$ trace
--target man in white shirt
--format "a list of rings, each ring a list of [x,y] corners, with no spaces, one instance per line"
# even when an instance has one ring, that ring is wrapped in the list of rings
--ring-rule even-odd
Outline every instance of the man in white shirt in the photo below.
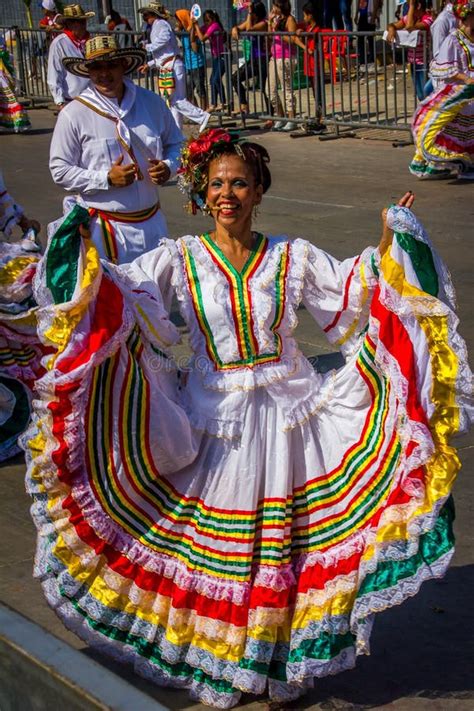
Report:
[[[168,72],[170,80],[174,87],[170,88],[168,97],[170,108],[177,125],[181,130],[183,122],[183,116],[200,125],[200,133],[205,129],[210,118],[209,113],[191,103],[186,97],[186,84],[184,63],[180,55],[176,37],[167,19],[171,17],[165,7],[158,2],[151,2],[145,7],[139,8],[139,12],[143,14],[144,19],[151,28],[150,35],[150,42],[144,46],[152,58],[140,68],[143,73],[150,68],[156,68],[159,73]]]
[[[87,29],[87,20],[94,16],[95,12],[85,12],[79,4],[65,6],[62,14],[55,19],[64,25],[64,31],[53,40],[50,46],[48,58],[47,83],[55,104],[60,109],[85,89],[89,81],[87,77],[79,77],[67,72],[62,62],[65,57],[74,57],[83,58],[85,44],[89,37]]]
[[[86,207],[91,215],[91,234],[101,256],[115,263],[124,263],[155,247],[160,239],[167,236],[166,222],[159,203],[157,186],[165,183],[178,167],[183,137],[165,103],[159,96],[134,84],[125,77],[144,62],[145,52],[136,48],[119,49],[115,36],[98,36],[86,42],[85,59],[73,57],[64,60],[67,71],[90,78],[90,85],[61,111],[53,135],[50,153],[50,168],[53,180],[67,190],[79,193],[79,198],[65,200],[65,211],[76,201]]]

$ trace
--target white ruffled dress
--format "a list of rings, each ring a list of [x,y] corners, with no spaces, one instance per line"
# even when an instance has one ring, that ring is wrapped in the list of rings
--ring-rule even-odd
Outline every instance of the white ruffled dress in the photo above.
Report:
[[[126,266],[100,265],[93,243],[78,236],[77,225],[88,217],[77,208],[54,232],[36,278],[39,332],[43,342],[56,350],[38,384],[32,426],[23,441],[29,460],[28,488],[34,499],[33,514],[39,532],[36,570],[48,599],[67,626],[103,652],[130,662],[138,673],[161,684],[188,688],[193,698],[224,709],[237,704],[241,691],[266,692],[278,702],[298,697],[319,677],[352,667],[358,653],[367,653],[373,614],[415,593],[423,580],[444,574],[454,549],[449,491],[460,463],[447,438],[468,425],[471,385],[464,344],[458,335],[450,278],[410,211],[394,208],[389,216],[397,232],[392,249],[380,260],[377,249],[366,249],[361,256],[339,262],[304,240],[259,236],[253,253],[239,274],[207,235],[163,241],[158,248]],[[322,375],[315,372],[293,339],[298,309],[305,307],[347,359],[344,368]],[[193,358],[179,373],[168,352],[181,335],[169,316],[174,296],[189,331]]]

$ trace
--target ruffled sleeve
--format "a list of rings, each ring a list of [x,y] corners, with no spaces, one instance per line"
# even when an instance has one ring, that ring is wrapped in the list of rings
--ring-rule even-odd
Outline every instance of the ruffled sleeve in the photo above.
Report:
[[[108,265],[107,268],[112,278],[120,287],[141,328],[146,334],[149,340],[165,351],[180,340],[180,335],[179,331],[169,318],[174,290],[172,286],[172,278],[177,249],[175,243],[168,239],[163,239],[157,248],[139,257],[129,264],[118,266]]]
[[[97,324],[98,331],[94,345],[95,357],[99,357],[98,344],[102,342],[107,353],[130,332],[134,324],[138,324],[146,339],[157,348],[164,351],[179,340],[181,334],[168,317],[171,300],[168,284],[171,265],[171,253],[166,243],[132,263],[119,267],[100,261],[97,251],[90,238],[81,236],[80,227],[88,224],[88,212],[77,205],[65,218],[50,225],[50,236],[47,250],[38,270],[35,281],[35,296],[39,306],[40,334],[45,343],[54,347],[58,353],[81,350],[82,334],[89,333],[92,322]]]
[[[119,267],[100,261],[95,245],[81,227],[88,224],[89,217],[85,209],[77,204],[67,216],[51,226],[48,247],[35,277],[35,296],[39,306],[37,311],[38,333],[43,343],[51,348],[51,354],[45,362],[48,372],[37,384],[39,396],[35,406],[35,418],[39,418],[47,440],[53,437],[46,414],[51,404],[63,393],[74,394],[74,411],[67,423],[67,435],[76,448],[81,446],[76,424],[85,416],[91,394],[95,392],[99,400],[112,408],[112,400],[116,397],[116,412],[121,412],[119,404],[127,401],[127,407],[133,408],[132,402],[140,402],[139,411],[135,412],[136,419],[141,418],[148,433],[144,441],[153,443],[150,455],[159,473],[176,472],[195,458],[199,442],[179,401],[179,385],[176,367],[166,350],[180,339],[179,331],[170,319],[167,305],[171,300],[168,282],[172,261],[172,246],[165,241],[156,249],[130,264]],[[100,384],[107,373],[110,377],[107,397],[103,396]],[[122,419],[113,426],[121,427]],[[123,432],[124,442],[129,433]]]
[[[448,35],[442,44],[437,57],[431,64],[430,68],[430,72],[433,78],[437,81],[443,81],[448,82],[450,79],[463,70],[463,51],[459,42],[456,31]]]
[[[377,283],[379,253],[377,249],[367,248],[360,256],[340,261],[308,243],[307,260],[303,283],[302,301],[304,305],[324,331],[330,343],[339,346],[344,354],[351,352],[367,324],[372,295]]]

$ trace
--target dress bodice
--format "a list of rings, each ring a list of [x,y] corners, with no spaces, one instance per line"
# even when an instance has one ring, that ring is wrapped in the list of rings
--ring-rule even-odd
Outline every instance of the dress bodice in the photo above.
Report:
[[[293,351],[291,334],[296,324],[294,296],[288,296],[289,280],[290,243],[283,238],[270,238],[258,234],[255,247],[241,271],[236,270],[208,234],[199,237],[182,238],[178,243],[184,279],[177,279],[176,286],[191,332],[191,344],[196,357],[210,361],[200,365],[206,369],[219,372],[246,369],[254,369],[263,364],[278,363],[289,348]]]
[[[370,247],[360,256],[340,262],[304,240],[258,235],[254,250],[240,272],[235,269],[209,235],[183,237],[176,241],[164,239],[157,249],[120,268],[141,291],[152,293],[163,309],[163,318],[150,317],[160,324],[158,346],[167,346],[179,337],[169,318],[173,297],[177,298],[181,315],[188,328],[192,354],[187,382],[187,391],[195,394],[193,412],[205,408],[204,399],[208,402],[207,411],[238,413],[237,395],[262,386],[288,410],[288,423],[304,419],[324,397],[325,378],[315,372],[300,350],[293,335],[297,322],[297,309],[303,304],[332,342],[347,354],[357,342],[366,323],[371,294],[376,282],[373,263],[378,253]],[[235,396],[231,407],[224,406],[223,397]],[[138,297],[135,289],[133,299]]]

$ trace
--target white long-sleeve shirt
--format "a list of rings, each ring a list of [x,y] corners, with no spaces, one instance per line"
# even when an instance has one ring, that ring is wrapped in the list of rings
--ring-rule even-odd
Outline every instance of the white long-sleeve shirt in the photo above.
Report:
[[[50,168],[53,180],[67,190],[79,193],[87,206],[105,210],[130,212],[151,208],[158,200],[158,191],[148,175],[149,159],[161,159],[167,164],[173,174],[178,167],[183,136],[177,127],[170,110],[159,96],[145,89],[137,87],[127,80],[125,90],[136,94],[130,103],[130,94],[126,104],[128,108],[121,117],[130,132],[132,149],[144,177],[123,188],[108,185],[107,174],[119,156],[124,155],[123,166],[132,161],[119,143],[114,122],[76,101],[71,102],[59,114],[52,139],[50,151]]]
[[[430,28],[432,43],[432,49],[433,59],[436,59],[442,44],[451,31],[457,27],[457,20],[453,10],[453,5],[448,2],[444,8],[435,20]]]
[[[59,34],[52,42],[49,51],[48,60],[47,83],[55,104],[61,104],[79,95],[89,83],[89,79],[76,76],[66,70],[62,63],[63,57],[83,57],[81,50],[72,42],[68,36],[64,34]]]
[[[171,27],[167,21],[162,19],[155,20],[151,28],[150,39],[150,43],[145,46],[147,52],[151,53],[154,57],[148,63],[149,66],[161,66],[164,59],[179,54],[179,47],[174,33]]]

